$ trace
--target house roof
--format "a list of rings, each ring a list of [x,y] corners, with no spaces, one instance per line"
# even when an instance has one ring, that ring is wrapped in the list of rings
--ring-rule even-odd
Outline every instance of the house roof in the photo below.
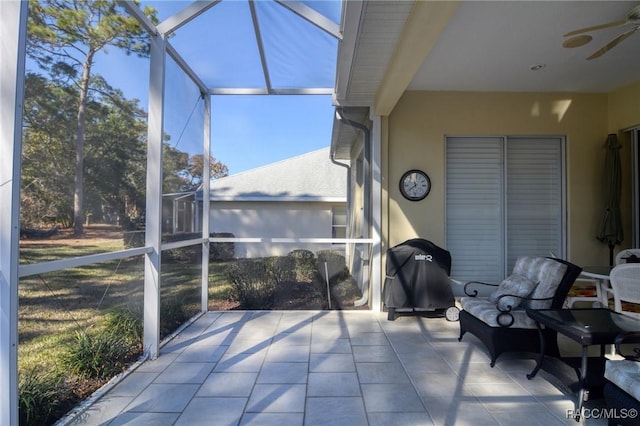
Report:
[[[329,154],[329,147],[298,156],[211,181],[210,200],[215,201],[275,201],[306,202],[310,201],[319,202],[346,202],[347,186],[347,169],[331,162]]]

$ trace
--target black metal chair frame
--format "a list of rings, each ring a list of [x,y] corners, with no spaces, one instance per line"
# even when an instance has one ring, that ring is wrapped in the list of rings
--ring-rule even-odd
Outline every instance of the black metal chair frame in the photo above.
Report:
[[[460,334],[458,340],[461,341],[464,334],[468,332],[476,336],[487,348],[491,357],[490,366],[494,366],[497,358],[503,353],[510,352],[525,352],[540,353],[540,337],[536,328],[529,329],[512,327],[513,319],[510,312],[510,306],[505,309],[501,309],[499,318],[512,317],[508,321],[498,320],[502,326],[493,327],[464,310],[460,311]],[[551,309],[561,309],[571,287],[582,271],[580,267],[562,259],[550,258],[567,265],[567,269],[552,298]],[[543,329],[543,334],[545,341],[545,355],[557,357],[560,355],[557,340],[557,332],[549,329]],[[496,284],[489,284],[475,281],[466,284],[498,286]],[[465,285],[465,293],[472,298],[478,295],[477,291],[467,293],[467,285]],[[523,300],[542,300],[522,297]]]

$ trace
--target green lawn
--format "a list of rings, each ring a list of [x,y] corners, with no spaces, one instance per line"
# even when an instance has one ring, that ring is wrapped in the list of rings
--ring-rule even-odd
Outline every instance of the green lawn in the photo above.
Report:
[[[18,355],[20,384],[20,398],[23,415],[28,412],[43,416],[31,424],[44,424],[42,419],[60,416],[104,383],[104,379],[85,379],[82,374],[70,375],[64,360],[72,348],[83,348],[76,336],[81,332],[113,329],[104,325],[115,309],[127,308],[142,323],[144,292],[144,255],[22,278],[19,283]],[[210,261],[208,285],[209,310],[225,310],[239,308],[239,302],[234,299],[234,293],[239,291],[230,281],[229,272],[233,269],[235,280],[263,282],[266,277],[238,274],[238,265],[280,265],[268,273],[269,281],[277,274],[287,272],[278,278],[274,296],[269,299],[268,306],[256,305],[255,309],[326,309],[326,288],[315,268],[315,254],[308,252],[310,262],[300,271],[291,257],[271,257],[263,259],[218,261]],[[160,338],[164,338],[201,310],[201,259],[197,246],[164,251],[161,268],[160,309]],[[110,252],[124,249],[122,231],[102,228],[90,230],[80,239],[68,234],[45,240],[21,240],[20,256],[21,264],[30,264]],[[344,277],[333,285],[331,293],[346,302],[343,306],[353,306],[352,302],[356,297],[350,277]],[[87,346],[82,354],[100,354],[101,350]],[[110,365],[120,369],[122,364],[102,360],[99,365]],[[126,330],[136,329],[135,321],[125,323]],[[47,412],[47,402],[54,404],[55,413]],[[133,357],[140,348],[132,342]],[[64,378],[67,382],[60,384],[56,378]]]
[[[144,273],[143,256],[113,261],[23,278],[19,284],[19,359],[20,369],[44,368],[59,368],[58,362],[67,345],[72,342],[77,331],[88,329],[100,323],[111,309],[122,307],[141,307],[143,299]],[[163,263],[161,273],[162,277],[161,302],[170,305],[165,310],[172,309],[179,304],[190,317],[200,311],[201,264],[185,263]],[[209,295],[212,304],[229,299],[229,286],[226,276],[227,262],[210,264]],[[82,247],[73,247],[68,250],[55,249],[55,254],[41,248],[22,250],[26,258],[50,259],[68,257],[70,253],[77,255],[85,255],[98,252],[97,246],[90,245]],[[166,335],[180,325],[168,320],[160,334]],[[174,313],[161,310],[161,319]]]

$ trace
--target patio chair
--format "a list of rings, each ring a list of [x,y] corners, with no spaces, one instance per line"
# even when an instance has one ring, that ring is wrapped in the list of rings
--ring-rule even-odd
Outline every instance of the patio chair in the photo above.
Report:
[[[640,318],[640,263],[622,263],[613,268],[610,274],[610,281],[613,295],[614,305],[614,310],[620,313]]]
[[[575,283],[569,291],[564,304],[564,308],[571,309],[576,302],[589,302],[594,308],[602,305],[603,296],[601,293],[601,288],[597,279],[593,278],[580,277],[576,279]]]
[[[625,359],[608,359],[605,364],[604,376],[607,381],[604,387],[604,397],[607,408],[618,414],[627,413],[634,409],[636,413],[640,412],[640,348],[636,347],[640,340],[640,332],[630,332],[619,335],[616,339],[615,344],[616,354]],[[638,419],[634,416],[625,416],[619,415],[617,419],[611,419],[608,424],[631,425],[637,425]],[[629,344],[632,344],[632,353],[629,352]]]
[[[608,307],[612,294],[612,290],[610,284],[606,281],[581,276],[576,281],[576,283],[570,291],[565,303],[565,307],[572,308],[575,302],[591,302],[594,307],[601,306]],[[615,265],[630,263],[640,263],[640,249],[631,248],[622,250],[615,256]]]
[[[640,263],[640,249],[636,248],[630,248],[622,250],[616,255],[615,260],[615,265],[618,265],[628,263]]]
[[[531,352],[538,353],[540,349],[540,341],[535,321],[528,317],[525,308],[536,309],[561,309],[569,290],[583,269],[563,259],[536,257],[520,257],[516,261],[511,275],[500,284],[495,284],[473,281],[465,283],[464,291],[467,297],[461,297],[460,328],[459,342],[467,331],[480,339],[488,350],[491,358],[490,366],[494,366],[497,358],[504,352]],[[544,328],[546,355],[559,357],[556,332]],[[488,286],[496,287],[496,291],[487,298],[478,296],[477,286]]]

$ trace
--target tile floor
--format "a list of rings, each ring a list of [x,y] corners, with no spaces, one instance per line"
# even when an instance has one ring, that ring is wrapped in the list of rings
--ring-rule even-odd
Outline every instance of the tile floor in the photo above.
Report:
[[[468,334],[458,343],[458,324],[439,318],[401,316],[391,323],[384,314],[365,311],[230,311],[205,313],[163,346],[158,359],[145,362],[118,381],[99,392],[91,404],[62,420],[59,424],[76,425],[350,425],[569,425],[578,424],[565,416],[574,406],[574,395],[560,391],[564,386],[543,370],[530,382],[525,376],[535,365],[533,359],[506,354],[499,358],[494,369],[490,367],[486,351],[476,338]],[[585,419],[582,424],[605,425],[605,420]],[[600,404],[602,400],[593,400],[589,404]]]

